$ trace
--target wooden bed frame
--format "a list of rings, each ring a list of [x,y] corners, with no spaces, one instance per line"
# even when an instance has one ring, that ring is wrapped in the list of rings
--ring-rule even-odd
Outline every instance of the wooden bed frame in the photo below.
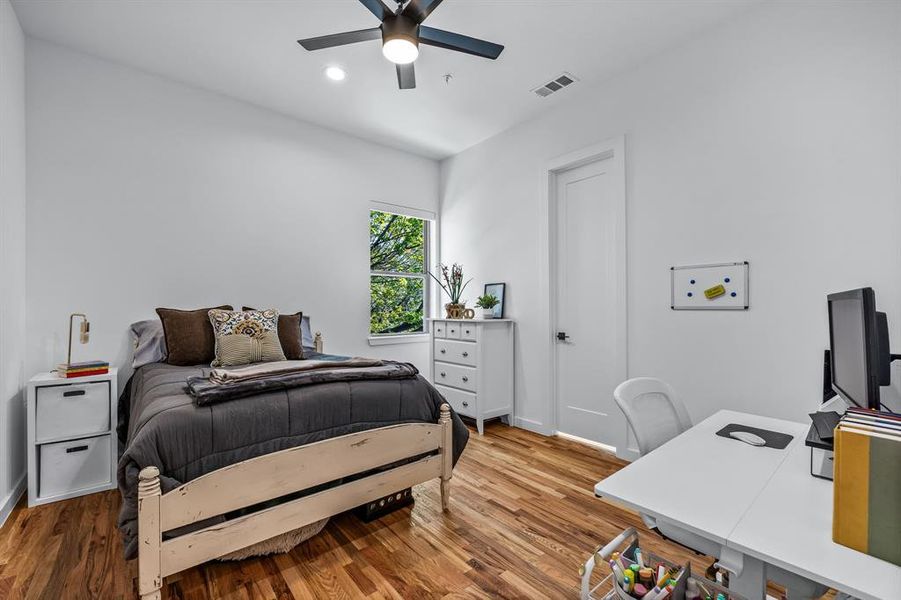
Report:
[[[401,424],[346,435],[261,456],[219,469],[191,481],[162,495],[157,467],[146,467],[140,471],[138,489],[138,587],[141,600],[159,600],[164,577],[348,510],[402,489],[439,477],[442,509],[448,510],[449,484],[452,474],[452,425],[449,405],[441,404],[438,424],[421,423]],[[167,540],[162,539],[163,533],[193,523],[407,459],[421,458],[269,508]]]

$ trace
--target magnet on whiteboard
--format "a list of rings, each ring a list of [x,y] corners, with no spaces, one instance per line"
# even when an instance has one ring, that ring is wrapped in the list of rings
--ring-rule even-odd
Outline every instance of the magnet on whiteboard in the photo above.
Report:
[[[709,301],[723,295],[727,292],[723,285],[720,284],[709,288],[704,291],[705,296]]]

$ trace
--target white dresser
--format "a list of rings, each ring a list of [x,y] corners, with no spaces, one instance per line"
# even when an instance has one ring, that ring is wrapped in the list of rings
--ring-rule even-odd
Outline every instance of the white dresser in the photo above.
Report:
[[[58,377],[54,372],[38,374],[30,380],[27,387],[27,434],[28,506],[34,506],[116,487],[117,447],[116,429],[117,413],[117,375],[115,367],[107,374],[66,379]]]
[[[478,432],[483,434],[483,420],[502,416],[509,425],[514,410],[514,377],[513,373],[514,323],[509,319],[483,320],[479,319],[463,320],[435,319],[432,323],[433,380],[436,387],[458,414],[476,419]]]

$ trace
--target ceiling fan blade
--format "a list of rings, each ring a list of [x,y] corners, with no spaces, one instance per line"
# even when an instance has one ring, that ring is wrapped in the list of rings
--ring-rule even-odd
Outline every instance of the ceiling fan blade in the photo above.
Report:
[[[386,17],[395,14],[380,0],[359,0],[365,7],[381,21],[384,21]]]
[[[399,89],[412,89],[416,87],[415,78],[415,72],[413,62],[408,64],[400,64],[396,65],[396,69],[398,81]]]
[[[455,33],[422,25],[419,29],[419,39],[420,43],[491,59],[496,59],[504,49],[504,46]]]
[[[402,14],[413,19],[418,23],[422,23],[436,7],[441,4],[442,0],[411,0],[403,9]]]
[[[381,27],[373,28],[309,38],[297,41],[301,46],[310,51],[362,42],[381,38]]]

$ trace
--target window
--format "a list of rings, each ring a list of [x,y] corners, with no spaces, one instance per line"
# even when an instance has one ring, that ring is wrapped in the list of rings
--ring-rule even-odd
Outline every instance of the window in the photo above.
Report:
[[[381,336],[424,333],[428,290],[427,279],[429,220],[375,210],[370,212],[370,335]]]

